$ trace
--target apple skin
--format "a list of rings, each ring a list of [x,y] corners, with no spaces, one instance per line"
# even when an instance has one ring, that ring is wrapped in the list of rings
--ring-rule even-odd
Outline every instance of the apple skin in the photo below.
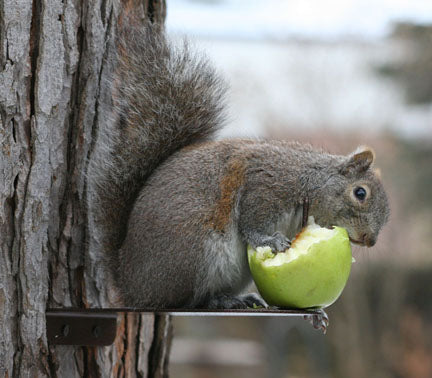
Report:
[[[278,266],[265,266],[262,259],[257,258],[257,253],[252,247],[248,247],[248,258],[250,269],[256,285],[261,295],[268,304],[281,307],[305,309],[306,308],[324,308],[335,302],[344,289],[350,273],[352,261],[351,246],[347,232],[344,228],[334,227],[335,234],[329,239],[319,241],[311,246],[306,254],[300,255],[296,259]]]

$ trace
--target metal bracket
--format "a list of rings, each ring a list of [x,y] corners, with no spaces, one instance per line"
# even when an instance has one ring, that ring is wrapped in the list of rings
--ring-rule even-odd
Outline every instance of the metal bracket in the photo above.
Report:
[[[47,309],[46,316],[47,338],[49,343],[55,345],[107,346],[113,344],[117,331],[117,313],[135,313],[159,315],[184,316],[216,316],[220,317],[233,316],[242,317],[246,316],[297,317],[308,317],[320,315],[320,311],[308,310],[283,309],[275,308],[217,310],[199,309],[155,309],[133,308],[115,308],[107,309],[95,308],[91,309],[69,308],[62,309]]]
[[[90,313],[74,311],[55,312],[47,311],[46,316],[47,337],[49,344],[64,345],[75,345],[102,346],[111,345],[115,338],[117,330],[117,313]]]

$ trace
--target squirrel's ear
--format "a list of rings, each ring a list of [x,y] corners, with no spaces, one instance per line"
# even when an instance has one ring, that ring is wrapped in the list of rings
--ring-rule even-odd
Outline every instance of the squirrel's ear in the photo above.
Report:
[[[370,167],[374,161],[375,157],[374,151],[370,148],[365,146],[360,146],[362,147],[357,148],[354,152],[347,157],[345,161],[341,164],[340,171],[344,175],[352,173],[358,173],[366,171]]]

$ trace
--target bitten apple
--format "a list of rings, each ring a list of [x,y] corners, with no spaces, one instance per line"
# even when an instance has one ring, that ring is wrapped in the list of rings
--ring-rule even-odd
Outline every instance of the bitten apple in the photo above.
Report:
[[[335,302],[344,289],[350,273],[352,261],[351,247],[347,231],[339,226],[332,229],[323,228],[314,223],[313,217],[309,217],[308,224],[297,236],[289,249],[281,253],[273,254],[270,247],[258,247],[255,251],[252,247],[248,247],[248,257],[250,269],[256,285],[264,300],[270,305],[292,308],[324,308]]]

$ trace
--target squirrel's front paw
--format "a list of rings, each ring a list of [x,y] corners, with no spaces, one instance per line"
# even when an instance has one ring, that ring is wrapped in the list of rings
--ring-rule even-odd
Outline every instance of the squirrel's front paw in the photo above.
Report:
[[[267,236],[262,238],[260,245],[264,246],[268,246],[271,247],[272,251],[275,252],[282,252],[291,247],[291,242],[286,236],[279,232],[275,232],[272,236]]]
[[[254,231],[246,233],[245,241],[249,244],[255,249],[258,247],[269,246],[274,253],[278,252],[282,252],[291,247],[291,242],[285,235],[280,232],[276,232],[272,235],[260,234],[262,233]]]

